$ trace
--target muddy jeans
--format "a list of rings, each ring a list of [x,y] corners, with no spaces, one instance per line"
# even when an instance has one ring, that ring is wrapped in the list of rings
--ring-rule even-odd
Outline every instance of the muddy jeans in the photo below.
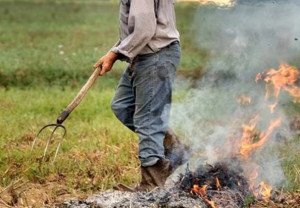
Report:
[[[170,111],[172,91],[172,86],[174,81],[176,69],[180,60],[180,48],[179,43],[175,42],[156,53],[138,56],[135,63],[126,69],[121,78],[111,105],[113,111],[118,119],[127,127],[138,134],[139,138],[139,156],[142,166],[147,167],[155,164],[160,158],[165,158],[164,153],[163,140],[167,131]]]

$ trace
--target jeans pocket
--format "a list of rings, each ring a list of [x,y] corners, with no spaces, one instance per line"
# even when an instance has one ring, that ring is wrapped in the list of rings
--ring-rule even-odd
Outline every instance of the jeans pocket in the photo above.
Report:
[[[133,71],[128,67],[123,73],[122,77],[127,80],[130,81],[132,80],[134,75],[134,71]]]
[[[179,42],[176,41],[175,43],[171,43],[168,47],[167,45],[166,51],[167,55],[180,56],[181,50],[181,48]]]

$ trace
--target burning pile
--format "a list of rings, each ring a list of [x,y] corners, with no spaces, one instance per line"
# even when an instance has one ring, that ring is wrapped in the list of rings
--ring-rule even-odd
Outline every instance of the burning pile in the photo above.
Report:
[[[217,163],[213,166],[209,165],[204,166],[200,166],[195,172],[191,172],[188,168],[185,174],[180,176],[180,179],[176,187],[180,189],[190,193],[192,196],[199,197],[208,205],[213,208],[222,207],[226,207],[230,205],[232,207],[243,207],[245,203],[245,199],[249,192],[249,186],[245,177],[242,175],[243,171],[237,160],[234,163],[231,159],[230,162],[221,162]]]
[[[266,181],[259,181],[260,169],[259,165],[252,160],[252,156],[269,141],[274,131],[280,127],[282,120],[275,112],[279,97],[281,91],[285,91],[294,98],[294,102],[300,102],[300,88],[296,85],[299,78],[299,73],[297,69],[284,63],[281,63],[278,70],[273,69],[256,75],[256,82],[263,80],[266,84],[265,102],[269,103],[269,117],[271,118],[265,131],[258,128],[257,125],[261,119],[262,115],[256,115],[250,120],[248,124],[243,124],[241,129],[242,131],[240,138],[235,141],[231,151],[232,158],[225,162],[218,162],[212,166],[208,165],[204,167],[200,167],[194,172],[188,171],[180,177],[180,181],[177,185],[178,189],[184,190],[194,196],[200,197],[210,208],[225,207],[230,204],[233,207],[243,207],[245,202],[246,196],[251,194],[257,199],[262,200],[266,202],[270,200],[272,188]],[[253,99],[243,94],[237,101],[242,105],[250,105]],[[222,152],[216,149],[215,154],[222,156]],[[228,139],[228,143],[232,144],[232,134]]]

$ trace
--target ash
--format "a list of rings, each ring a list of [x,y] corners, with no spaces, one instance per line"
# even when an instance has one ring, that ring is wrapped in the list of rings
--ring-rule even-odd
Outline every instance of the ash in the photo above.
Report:
[[[57,207],[62,208],[132,208],[154,208],[158,207],[179,208],[208,208],[212,207],[206,200],[213,201],[218,208],[237,208],[244,207],[246,198],[249,194],[249,187],[247,181],[243,176],[243,172],[238,162],[234,163],[231,159],[231,163],[224,162],[220,162],[213,165],[201,165],[194,171],[190,171],[188,165],[184,172],[176,176],[176,181],[164,189],[156,189],[150,192],[137,192],[133,193],[110,190],[94,195],[83,201],[79,200],[73,200],[65,202]],[[190,190],[196,185],[200,187],[207,186],[205,197]],[[220,186],[216,185],[216,176],[218,179]]]
[[[104,192],[93,196],[84,201],[76,200],[72,200],[64,203],[58,206],[60,208],[128,208],[150,208],[148,207],[154,208],[158,207],[179,208],[177,207],[186,208],[207,208],[207,207],[201,198],[192,198],[189,193],[187,193],[184,191],[179,191],[173,192],[169,190],[161,189],[156,189],[151,192],[137,192],[133,193],[110,190]]]

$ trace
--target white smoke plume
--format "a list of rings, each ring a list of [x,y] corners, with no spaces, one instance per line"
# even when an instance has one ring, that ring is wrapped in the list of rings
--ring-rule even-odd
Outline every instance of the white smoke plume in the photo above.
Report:
[[[280,117],[282,121],[281,126],[273,132],[269,141],[262,147],[256,150],[249,161],[245,163],[244,169],[252,169],[251,163],[258,165],[259,173],[258,181],[263,180],[274,186],[282,184],[285,178],[281,166],[280,159],[277,155],[277,148],[282,137],[289,138],[288,131],[289,121],[282,107],[293,100],[287,94],[282,93],[275,113],[271,114],[268,107],[269,103],[265,101],[265,83],[255,83],[255,76],[260,72],[273,68],[277,69],[280,62],[284,61],[291,65],[298,65],[300,54],[300,5],[290,1],[255,1],[255,5],[252,1],[238,1],[234,7],[228,8],[216,8],[199,6],[192,24],[195,32],[193,37],[199,48],[207,50],[210,57],[206,64],[205,73],[198,86],[188,91],[184,101],[173,103],[171,115],[171,126],[180,131],[190,143],[199,160],[204,160],[209,163],[213,163],[223,158],[230,158],[235,150],[237,140],[242,136],[241,129],[243,124],[249,124],[250,120],[259,115],[259,121],[256,127],[261,131],[265,131],[272,120]],[[251,103],[240,104],[236,101],[243,95],[253,99]],[[181,79],[175,87],[179,89],[183,82]]]

